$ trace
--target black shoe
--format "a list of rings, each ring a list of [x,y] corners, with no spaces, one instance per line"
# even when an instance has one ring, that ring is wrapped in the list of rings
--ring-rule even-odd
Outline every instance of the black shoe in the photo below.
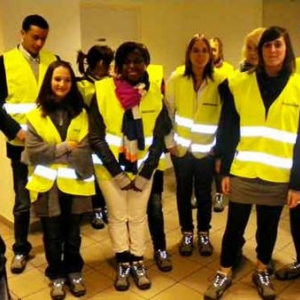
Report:
[[[194,248],[193,239],[193,234],[185,233],[184,233],[181,241],[179,245],[179,251],[180,255],[185,256],[191,256]]]
[[[104,228],[105,226],[103,214],[103,212],[101,208],[98,208],[93,211],[93,215],[92,219],[91,224],[93,228],[99,230]]]
[[[270,277],[267,271],[254,271],[252,278],[252,280],[256,287],[259,295],[260,295],[262,299],[267,300],[272,300],[276,298],[276,293],[272,284],[270,280]]]
[[[287,265],[275,272],[275,277],[279,280],[285,281],[286,280],[291,280],[296,279],[300,277],[300,263],[296,262],[293,263],[288,265]]]
[[[133,263],[132,261],[131,272],[132,276],[137,287],[141,290],[145,290],[150,288],[151,286],[151,282],[147,274],[146,268],[145,267],[143,261],[134,261]]]
[[[61,300],[65,299],[66,295],[65,288],[65,279],[63,278],[60,278],[52,280],[51,284],[51,288],[50,295],[53,300]]]
[[[116,278],[114,284],[115,289],[118,291],[127,291],[129,288],[130,284],[129,279],[130,275],[131,267],[129,262],[125,263],[118,263],[116,273]]]
[[[172,270],[172,263],[170,257],[170,256],[166,250],[157,250],[155,253],[154,258],[156,262],[156,264],[160,271],[164,272],[168,272]]]
[[[223,212],[224,210],[224,195],[221,193],[216,193],[215,195],[214,204],[213,208],[214,212]]]
[[[210,241],[208,233],[199,233],[198,236],[198,242],[199,254],[202,256],[211,256],[213,252],[213,247]]]
[[[86,289],[84,284],[83,281],[81,273],[77,273],[70,273],[68,276],[68,282],[69,288],[72,294],[76,297],[80,297],[86,294]]]
[[[12,260],[11,265],[11,272],[15,274],[19,274],[23,272],[26,266],[27,262],[29,258],[29,256],[25,254],[15,254]]]

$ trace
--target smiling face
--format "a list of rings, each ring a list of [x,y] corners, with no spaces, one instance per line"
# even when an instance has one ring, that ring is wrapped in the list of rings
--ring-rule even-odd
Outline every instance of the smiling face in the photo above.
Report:
[[[262,49],[262,53],[264,64],[266,71],[280,71],[283,65],[285,59],[286,53],[286,45],[283,36],[280,37],[272,41],[266,42],[263,45]]]
[[[31,25],[28,31],[21,30],[22,38],[22,45],[26,51],[27,51],[34,57],[38,56],[38,55],[40,51],[43,47],[46,41],[48,34],[48,29],[44,29],[34,25]]]
[[[51,81],[51,88],[53,93],[57,98],[57,99],[61,100],[70,92],[72,84],[71,79],[71,75],[69,69],[66,68],[62,66],[60,66],[54,69]]]
[[[146,69],[146,64],[144,59],[142,55],[139,50],[134,50],[128,54],[123,64],[121,74],[122,78],[134,84],[134,83],[138,83],[142,77]]]
[[[190,61],[194,70],[204,70],[205,67],[208,63],[210,58],[209,51],[207,44],[201,39],[197,39],[191,49],[190,56]]]

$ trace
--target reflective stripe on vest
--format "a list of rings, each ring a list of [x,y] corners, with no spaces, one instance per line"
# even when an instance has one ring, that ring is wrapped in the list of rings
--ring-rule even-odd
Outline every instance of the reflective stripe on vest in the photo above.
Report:
[[[3,106],[7,113],[10,114],[25,114],[37,107],[36,103],[29,103],[25,104],[21,103],[5,103]]]
[[[266,127],[260,126],[242,126],[240,130],[240,135],[243,137],[263,137],[275,140],[280,141],[291,144],[295,144],[297,136],[297,134],[296,133],[286,132],[286,131],[273,128]]]

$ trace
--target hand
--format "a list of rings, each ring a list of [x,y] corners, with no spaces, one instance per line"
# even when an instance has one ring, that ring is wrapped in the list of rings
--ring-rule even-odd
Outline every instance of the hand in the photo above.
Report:
[[[227,176],[223,178],[221,184],[222,188],[222,192],[227,195],[230,193],[230,178],[231,177]]]
[[[22,129],[20,129],[16,135],[16,138],[23,142],[25,141],[26,135],[26,131]]]
[[[142,192],[142,190],[135,186],[134,182],[133,185],[132,189],[137,192]]]
[[[292,189],[288,190],[287,203],[290,209],[294,208],[298,205],[300,204],[300,191],[290,190]]]
[[[75,149],[77,148],[78,144],[77,142],[71,141],[67,141],[67,148],[69,152],[70,152]]]

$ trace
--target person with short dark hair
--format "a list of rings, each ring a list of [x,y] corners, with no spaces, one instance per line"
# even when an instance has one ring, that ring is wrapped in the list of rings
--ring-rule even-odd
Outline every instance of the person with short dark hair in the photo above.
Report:
[[[255,269],[252,276],[252,282],[256,287],[259,295],[264,299],[276,299],[276,294],[268,270],[268,265],[271,259],[277,236],[278,225],[283,207],[287,202],[290,207],[296,207],[300,200],[300,134],[299,110],[300,106],[300,76],[294,73],[295,69],[295,58],[289,35],[286,29],[277,26],[273,26],[266,29],[261,36],[258,46],[258,63],[255,69],[247,72],[239,73],[220,86],[220,91],[224,102],[220,124],[220,130],[217,141],[217,147],[222,160],[221,173],[224,177],[222,181],[222,188],[224,193],[229,195],[229,200],[227,222],[222,242],[220,266],[211,284],[204,294],[204,299],[211,300],[219,300],[232,283],[232,267],[239,253],[243,236],[253,205],[256,206],[257,227],[256,232],[256,253],[257,259]]]
[[[163,108],[161,88],[157,82],[152,80],[146,70],[147,64],[149,60],[147,52],[142,44],[134,42],[125,42],[118,47],[115,56],[115,71],[116,77],[108,78],[96,82],[96,94],[92,100],[90,112],[90,139],[92,150],[103,162],[96,167],[96,173],[99,184],[105,198],[108,210],[108,227],[117,264],[116,278],[114,284],[116,291],[127,291],[130,285],[129,277],[132,276],[137,287],[143,290],[152,287],[144,264],[145,240],[145,234],[147,227],[147,205],[151,190],[154,170],[158,165],[159,159],[164,149],[164,137],[171,129],[171,123],[166,112]]]
[[[77,58],[77,62],[79,71],[83,76],[77,79],[77,84],[79,89],[83,96],[85,103],[89,108],[92,97],[95,92],[95,82],[103,79],[110,76],[110,70],[111,64],[114,58],[114,53],[112,49],[108,46],[104,45],[95,45],[90,48],[86,54],[82,51],[78,51]],[[102,229],[105,227],[105,223],[107,223],[107,210],[104,197],[98,185],[97,181],[95,181],[96,194],[92,198],[93,210],[91,222],[92,227],[96,229]],[[91,154],[94,160],[94,165],[100,163],[95,154]]]
[[[69,285],[70,291],[77,297],[82,296],[87,292],[83,282],[82,273],[84,262],[80,252],[81,242],[80,229],[83,213],[91,211],[91,201],[90,196],[94,194],[94,172],[88,138],[88,117],[84,107],[83,99],[77,87],[76,80],[73,70],[68,62],[58,60],[49,65],[37,99],[37,108],[27,114],[27,120],[28,130],[25,142],[25,150],[22,154],[22,161],[29,165],[30,175],[26,188],[29,190],[34,212],[40,219],[44,235],[43,238],[45,253],[48,265],[45,271],[46,276],[51,280],[51,297],[56,300],[65,298],[65,284]]]
[[[36,99],[47,68],[51,62],[55,61],[57,58],[54,54],[42,50],[46,41],[49,30],[49,26],[46,20],[42,16],[36,15],[29,15],[23,21],[21,33],[21,43],[11,50],[4,53],[0,58],[0,114],[3,115],[3,122],[8,140],[6,144],[7,157],[11,160],[15,197],[15,201],[13,209],[14,221],[14,233],[15,241],[13,245],[14,256],[11,265],[11,272],[17,274],[23,272],[26,266],[30,251],[32,247],[28,239],[28,235],[30,219],[30,201],[28,192],[25,188],[28,176],[28,168],[20,161],[21,153],[24,149],[24,141],[26,137],[26,119],[25,114],[34,108]]]

